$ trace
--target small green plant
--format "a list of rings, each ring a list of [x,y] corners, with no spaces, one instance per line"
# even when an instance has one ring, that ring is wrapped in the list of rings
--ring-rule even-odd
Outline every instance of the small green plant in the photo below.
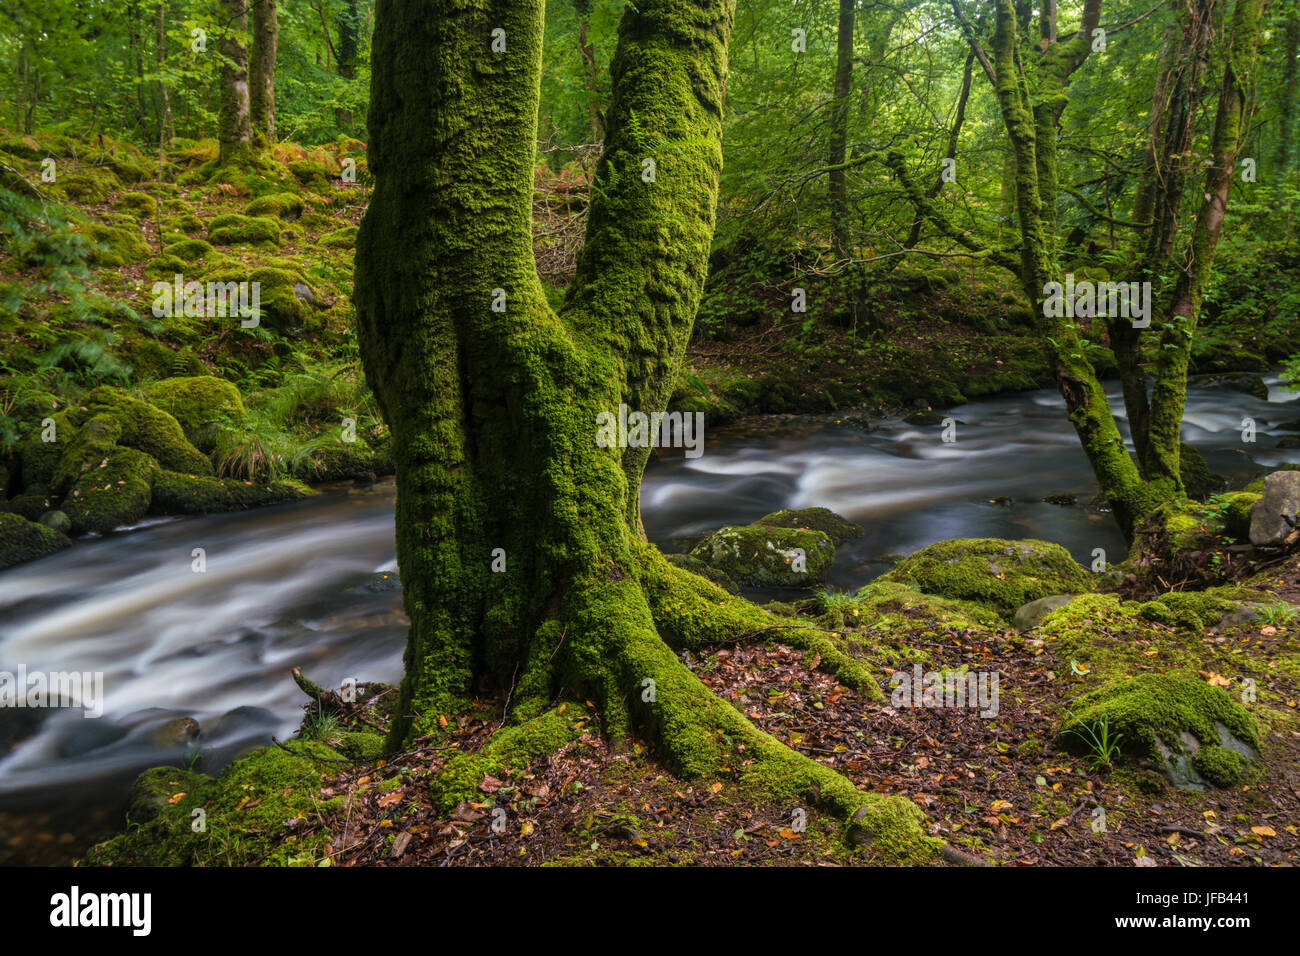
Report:
[[[1278,601],[1272,604],[1262,606],[1257,609],[1257,618],[1263,625],[1278,626],[1288,626],[1296,621],[1300,614],[1294,606],[1284,601]]]
[[[1112,768],[1120,752],[1119,742],[1123,739],[1123,733],[1117,733],[1112,738],[1107,717],[1103,716],[1093,725],[1084,724],[1072,711],[1067,712],[1076,725],[1068,731],[1083,739],[1090,749],[1087,758],[1093,771]]]
[[[318,712],[306,718],[303,727],[303,736],[309,739],[316,740],[329,746],[334,746],[342,741],[345,730],[344,725],[336,715]]]

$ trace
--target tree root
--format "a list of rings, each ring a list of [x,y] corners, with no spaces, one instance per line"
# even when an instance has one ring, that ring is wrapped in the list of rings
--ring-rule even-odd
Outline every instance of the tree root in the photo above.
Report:
[[[868,669],[845,652],[829,635],[837,633],[810,625],[777,623],[772,615],[742,598],[737,597],[698,575],[669,563],[653,548],[647,555],[648,570],[643,581],[656,626],[667,643],[676,649],[699,649],[704,647],[752,643],[781,643],[818,656],[817,669],[829,674],[848,687],[872,700],[883,701],[885,696]]]

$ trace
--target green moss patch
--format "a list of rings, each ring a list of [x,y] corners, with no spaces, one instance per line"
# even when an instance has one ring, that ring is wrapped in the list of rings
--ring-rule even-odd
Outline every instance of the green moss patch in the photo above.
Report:
[[[280,244],[281,226],[277,220],[269,217],[257,217],[234,214],[217,216],[208,224],[208,240],[215,245],[255,244],[265,243]]]
[[[182,474],[164,469],[157,475],[153,490],[153,509],[158,514],[198,514],[239,510],[306,498],[316,493],[307,486],[294,480],[258,483],[229,478],[225,479]]]
[[[843,541],[859,537],[863,534],[863,529],[859,526],[826,508],[818,507],[800,509],[783,509],[764,516],[754,523],[762,526],[800,529],[820,531],[830,537],[837,545]]]
[[[773,586],[806,587],[824,582],[835,557],[835,549],[830,537],[820,531],[752,525],[725,527],[713,533],[691,551],[690,555],[739,582]]]
[[[71,543],[65,536],[43,525],[16,514],[0,511],[0,570],[57,552]]]
[[[113,450],[101,466],[92,469],[79,479],[63,501],[62,508],[72,523],[74,531],[105,533],[121,526],[134,523],[147,514],[150,506],[153,480],[159,468],[153,458],[135,449],[119,447]]]
[[[120,444],[142,451],[154,458],[163,468],[201,475],[211,475],[213,470],[208,458],[190,443],[176,418],[146,402],[134,399],[121,389],[110,386],[99,386],[86,397],[84,410],[79,413],[87,418],[100,414],[108,414],[115,418],[121,427]]]
[[[881,579],[905,584],[923,592],[984,605],[1008,619],[1024,604],[1050,595],[1085,592],[1091,589],[1092,582],[1087,572],[1059,545],[1039,540],[971,539],[954,539],[927,546],[900,562]]]
[[[246,420],[247,414],[239,392],[232,384],[216,377],[203,375],[164,379],[147,387],[144,392],[145,398],[154,406],[172,415],[180,425],[188,439],[203,452],[210,454],[215,446],[217,429],[228,424],[239,424]]]

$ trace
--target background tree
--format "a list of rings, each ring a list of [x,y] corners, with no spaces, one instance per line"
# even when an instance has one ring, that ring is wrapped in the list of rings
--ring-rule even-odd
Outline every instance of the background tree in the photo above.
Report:
[[[222,58],[219,130],[219,162],[224,164],[246,156],[251,150],[251,124],[248,55],[246,40],[248,28],[248,0],[221,0],[221,8],[224,21],[219,50]]]
[[[249,59],[249,97],[251,131],[259,147],[265,149],[276,141],[274,84],[278,37],[278,24],[276,0],[251,0],[252,20],[252,32]]]

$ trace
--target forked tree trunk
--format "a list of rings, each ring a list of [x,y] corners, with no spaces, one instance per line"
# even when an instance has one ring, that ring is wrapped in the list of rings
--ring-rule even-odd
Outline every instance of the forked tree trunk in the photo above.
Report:
[[[396,540],[410,631],[390,747],[436,729],[438,715],[485,684],[509,693],[510,719],[522,728],[547,726],[560,699],[594,702],[605,733],[617,743],[639,728],[684,775],[715,773],[729,760],[744,774],[769,778],[877,834],[887,822],[911,849],[928,852],[914,813],[900,802],[859,792],[843,778],[780,745],[700,684],[673,651],[760,626],[766,614],[667,562],[643,537],[637,497],[649,448],[605,448],[597,440],[600,412],[664,410],[677,378],[705,278],[720,174],[722,94],[733,5],[727,0],[640,0],[624,12],[614,61],[606,137],[575,280],[559,313],[548,306],[532,257],[531,212],[543,28],[543,0],[482,0],[472,6],[450,0],[378,0],[373,44],[369,156],[376,186],[358,237],[354,294],[364,369],[392,433],[397,479]],[[855,685],[878,692],[869,675]]]
[[[222,64],[220,76],[219,147],[219,162],[223,165],[247,156],[251,149],[251,133],[248,72],[248,54],[245,39],[248,29],[248,0],[221,0],[222,33],[219,48],[226,62]]]
[[[275,116],[274,79],[278,39],[278,21],[276,0],[251,0],[252,16],[252,36],[249,61],[250,113],[251,132],[258,149],[267,150],[275,141]]]

